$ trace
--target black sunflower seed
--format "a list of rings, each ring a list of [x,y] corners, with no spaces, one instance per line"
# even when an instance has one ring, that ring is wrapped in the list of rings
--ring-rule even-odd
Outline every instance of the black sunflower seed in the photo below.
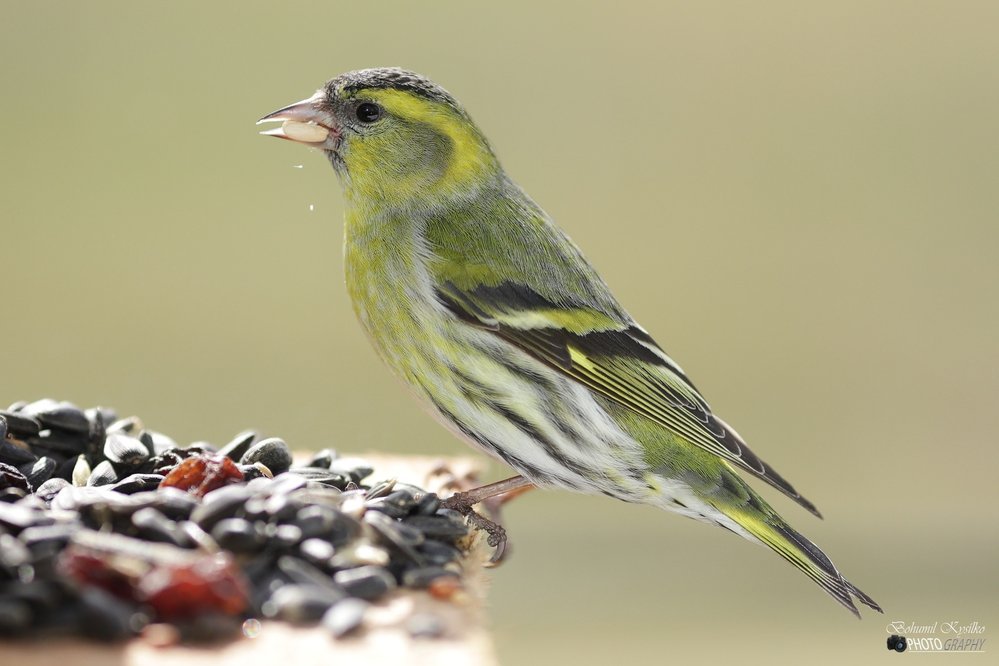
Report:
[[[136,511],[131,517],[131,523],[138,535],[151,541],[167,543],[182,547],[189,547],[192,543],[190,537],[180,528],[178,524],[154,507],[145,507]]]
[[[417,588],[426,588],[434,581],[440,578],[445,577],[457,578],[458,576],[453,572],[438,566],[429,566],[410,569],[406,570],[403,574],[402,579],[402,584],[408,587]]]
[[[257,442],[255,432],[242,432],[220,451],[238,463],[244,478],[200,496],[175,487],[161,488],[162,478],[190,456],[216,451],[206,442],[181,448],[167,435],[146,429],[137,417],[118,420],[112,409],[81,410],[70,403],[44,400],[16,404],[0,414],[0,636],[84,634],[97,641],[129,638],[152,619],[125,598],[137,598],[126,580],[105,580],[101,562],[106,559],[129,571],[181,564],[205,553],[225,553],[238,567],[248,612],[298,623],[322,620],[333,636],[343,636],[362,627],[368,603],[390,593],[401,581],[412,587],[427,587],[440,577],[455,577],[462,551],[450,544],[468,531],[460,514],[440,509],[440,498],[418,487],[389,480],[363,487],[374,466],[356,458],[340,458],[333,449],[320,450],[304,466],[293,466],[287,443],[275,437]],[[203,640],[236,633],[245,614],[228,616],[209,610],[196,618],[173,621],[182,640]],[[68,580],[63,560],[77,548],[89,555],[87,584]],[[406,623],[412,635],[440,635],[433,621],[416,618]]]
[[[101,486],[113,484],[118,480],[118,475],[110,461],[104,460],[94,467],[87,481],[87,486]]]
[[[293,463],[291,452],[286,443],[278,438],[269,438],[252,445],[238,461],[242,464],[251,465],[257,462],[263,463],[274,475],[278,475],[288,470]]]
[[[51,478],[43,483],[41,486],[36,489],[35,494],[49,504],[55,496],[65,487],[71,485],[67,480],[60,478]]]
[[[342,599],[344,595],[325,588],[297,584],[281,585],[263,605],[263,610],[266,617],[279,619],[296,624],[316,621],[323,617],[329,608]]]
[[[289,580],[299,584],[316,586],[326,588],[342,596],[346,594],[344,588],[329,577],[329,575],[312,564],[300,558],[288,555],[280,557],[277,561],[277,567]]]
[[[0,635],[13,636],[22,636],[30,626],[34,617],[34,613],[28,603],[22,599],[0,597]]]
[[[114,464],[126,467],[132,467],[141,463],[150,457],[150,450],[140,439],[119,433],[113,433],[106,436],[103,452],[107,460]]]
[[[228,485],[206,494],[202,504],[193,510],[190,516],[191,520],[202,528],[209,531],[222,519],[234,517],[252,495],[245,485]]]
[[[28,449],[14,444],[14,443],[4,440],[0,436],[0,463],[5,463],[16,467],[20,467],[26,464],[31,464],[39,458]]]
[[[9,489],[7,488],[20,489],[30,492],[31,487],[25,475],[14,466],[4,463],[0,463],[0,489]]]
[[[323,468],[328,470],[333,461],[338,457],[335,450],[327,448],[317,452],[312,456],[307,464],[311,467],[316,467]]]
[[[51,478],[57,467],[57,461],[53,458],[46,456],[42,456],[36,460],[33,464],[22,467],[21,470],[25,475],[32,488],[38,488],[44,483]]]
[[[457,520],[450,515],[413,515],[404,519],[403,524],[418,530],[428,537],[443,539],[455,539],[468,535],[468,529],[463,520]]]
[[[26,406],[21,410],[22,414],[35,417],[45,427],[56,428],[86,434],[90,431],[90,423],[83,410],[68,402],[57,402],[52,400],[44,399]]]
[[[395,578],[383,568],[369,565],[337,572],[334,576],[334,580],[345,589],[350,596],[371,601],[379,598],[397,586]]]
[[[257,433],[253,431],[248,430],[238,434],[226,445],[219,449],[218,453],[227,457],[238,463],[257,439]]]
[[[19,439],[28,439],[37,436],[43,427],[37,419],[27,415],[10,411],[0,411],[0,416],[5,420],[7,432]]]
[[[362,625],[369,604],[363,600],[350,598],[342,600],[332,606],[325,614],[322,619],[322,625],[336,638],[340,638],[357,631]]]
[[[266,537],[254,524],[247,520],[240,518],[224,518],[214,525],[211,531],[211,536],[219,546],[236,553],[251,553],[263,547],[266,542]]]
[[[111,489],[117,492],[125,494],[129,494],[156,489],[165,477],[159,474],[140,474],[132,474],[111,485]]]

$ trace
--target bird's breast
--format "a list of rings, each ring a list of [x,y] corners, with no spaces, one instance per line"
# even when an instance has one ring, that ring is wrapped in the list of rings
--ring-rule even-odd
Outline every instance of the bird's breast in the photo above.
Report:
[[[346,283],[355,313],[376,350],[391,367],[405,376],[410,374],[414,359],[439,344],[444,313],[437,299],[427,270],[423,246],[413,223],[407,220],[360,219],[348,213],[345,234],[344,262]]]

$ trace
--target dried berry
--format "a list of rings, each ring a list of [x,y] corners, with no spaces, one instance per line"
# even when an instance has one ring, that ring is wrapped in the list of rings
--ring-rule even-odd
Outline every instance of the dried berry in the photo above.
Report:
[[[220,487],[243,481],[243,474],[232,460],[224,456],[197,455],[184,460],[168,473],[161,483],[161,487],[175,487],[200,497]]]
[[[161,567],[152,569],[137,582],[137,599],[149,605],[159,619],[170,620],[193,617],[203,613],[217,612],[230,615],[243,613],[248,605],[247,583],[232,556],[227,553],[220,553],[200,557],[194,562],[174,567]]]

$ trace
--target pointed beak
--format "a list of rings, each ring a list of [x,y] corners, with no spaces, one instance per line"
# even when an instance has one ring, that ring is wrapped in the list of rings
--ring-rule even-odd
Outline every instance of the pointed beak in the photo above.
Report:
[[[257,125],[268,122],[281,122],[283,126],[259,132],[263,135],[285,139],[327,150],[335,150],[341,133],[331,114],[323,109],[321,104],[325,99],[324,91],[318,91],[315,95],[266,115],[257,122]]]

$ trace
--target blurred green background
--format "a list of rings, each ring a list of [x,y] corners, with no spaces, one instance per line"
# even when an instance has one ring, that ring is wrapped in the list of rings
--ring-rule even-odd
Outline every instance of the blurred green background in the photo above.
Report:
[[[224,441],[245,426],[284,436],[293,446],[462,455],[468,450],[427,417],[377,359],[356,324],[342,285],[342,201],[333,173],[320,155],[257,135],[257,117],[306,96],[337,72],[369,66],[402,65],[433,77],[466,103],[512,174],[580,244],[628,308],[685,368],[722,416],[825,512],[820,522],[768,490],[767,496],[887,610],[858,622],[776,556],[724,533],[659,511],[557,492],[528,494],[506,512],[516,554],[493,577],[491,616],[502,663],[782,662],[835,663],[887,659],[885,622],[979,621],[999,641],[999,530],[997,526],[999,275],[999,4],[992,2],[788,2],[758,3],[317,2],[277,3],[4,2],[0,38],[3,144],[0,180],[0,275],[4,313],[0,330],[0,403],[45,396],[110,405],[182,440]]]

